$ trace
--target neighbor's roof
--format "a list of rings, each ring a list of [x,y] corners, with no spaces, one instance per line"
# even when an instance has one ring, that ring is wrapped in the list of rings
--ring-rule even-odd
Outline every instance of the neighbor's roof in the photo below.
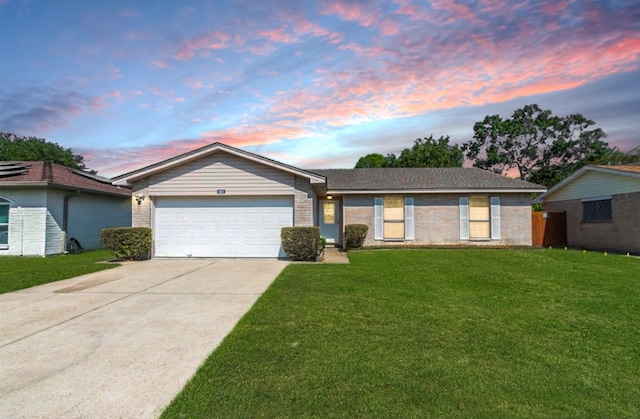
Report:
[[[39,161],[32,161],[12,162],[0,161],[0,187],[54,187],[62,189],[86,191],[103,194],[130,196],[132,192],[127,188],[113,186],[110,179],[66,167],[55,163]]]
[[[607,170],[605,169],[616,171],[634,173],[640,173],[640,165],[595,165],[589,167],[594,167]]]
[[[354,193],[363,193],[377,191],[427,192],[464,192],[468,191],[503,192],[544,192],[546,187],[476,168],[362,168],[358,169],[320,169],[312,171],[327,178],[327,193],[347,192]]]
[[[534,203],[542,203],[545,199],[561,189],[575,181],[588,172],[598,172],[626,176],[634,178],[640,178],[640,166],[636,165],[588,165],[581,168],[552,187],[545,193],[535,198]]]

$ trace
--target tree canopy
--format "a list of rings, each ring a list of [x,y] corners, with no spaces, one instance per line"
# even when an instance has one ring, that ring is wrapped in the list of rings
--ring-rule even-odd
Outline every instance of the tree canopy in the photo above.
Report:
[[[562,117],[553,115],[550,110],[544,110],[534,103],[515,111],[511,118],[504,119],[497,115],[488,116],[482,121],[475,123],[473,140],[464,143],[462,147],[467,158],[473,161],[473,166],[503,174],[510,169],[517,169],[521,179],[551,186],[586,164],[601,163],[615,156],[615,149],[608,148],[608,143],[603,140],[607,135],[599,128],[590,128],[596,123],[580,114],[573,114]]]
[[[434,139],[432,134],[429,137],[415,140],[412,148],[406,148],[397,155],[391,153],[385,157],[380,154],[371,154],[361,157],[356,164],[354,168],[385,167],[462,167],[463,157],[463,150],[457,145],[449,145],[449,136]]]
[[[72,149],[66,149],[56,143],[49,142],[41,138],[21,136],[6,132],[0,132],[0,161],[48,161],[76,169],[87,170],[82,155],[73,153]]]

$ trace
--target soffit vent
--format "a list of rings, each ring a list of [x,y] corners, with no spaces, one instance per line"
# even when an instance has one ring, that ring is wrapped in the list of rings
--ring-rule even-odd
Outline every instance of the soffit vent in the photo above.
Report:
[[[28,173],[30,166],[27,166],[19,162],[0,162],[0,178],[7,177],[16,176]]]

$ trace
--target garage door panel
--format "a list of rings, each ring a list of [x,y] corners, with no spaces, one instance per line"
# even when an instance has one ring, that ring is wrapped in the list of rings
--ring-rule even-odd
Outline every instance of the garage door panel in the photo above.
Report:
[[[203,198],[174,198],[162,197],[157,199],[154,235],[156,257],[284,257],[280,244],[280,227],[293,225],[293,197],[273,197],[251,198],[227,197]]]

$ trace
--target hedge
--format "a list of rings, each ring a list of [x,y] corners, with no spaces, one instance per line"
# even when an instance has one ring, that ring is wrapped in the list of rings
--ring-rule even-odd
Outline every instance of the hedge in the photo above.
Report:
[[[281,230],[281,243],[284,251],[291,259],[299,261],[315,261],[322,251],[322,244],[319,227],[283,227]]]
[[[100,242],[102,246],[112,251],[117,260],[145,260],[150,258],[152,245],[152,231],[150,228],[138,227],[118,227],[114,228],[106,228],[101,230],[100,235]]]
[[[368,226],[364,224],[346,224],[345,227],[345,246],[346,250],[358,248],[361,248],[363,245],[368,232]]]

